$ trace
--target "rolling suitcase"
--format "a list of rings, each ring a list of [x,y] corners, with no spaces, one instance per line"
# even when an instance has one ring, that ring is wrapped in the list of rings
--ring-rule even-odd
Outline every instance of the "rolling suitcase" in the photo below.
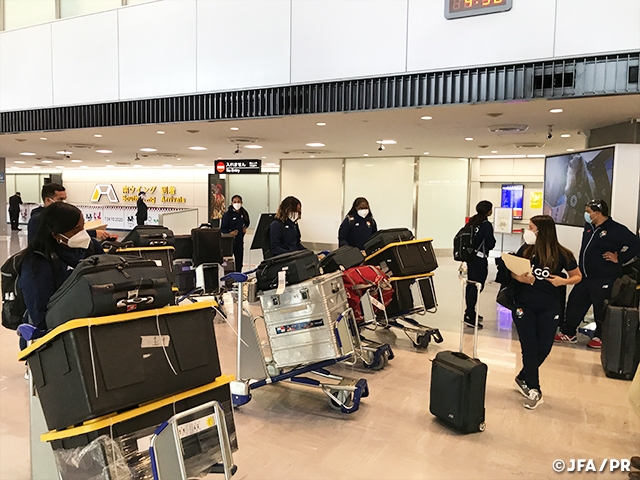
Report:
[[[174,259],[192,259],[193,255],[193,247],[192,238],[190,234],[188,235],[175,235],[175,246]]]
[[[606,309],[606,313],[602,331],[601,363],[607,377],[629,380],[633,378],[640,361],[640,339],[639,312],[637,308],[623,307],[608,305]]]
[[[175,246],[175,239],[172,231],[166,227],[162,226],[145,226],[137,226],[125,236],[122,243],[130,241],[137,247],[162,246]]]
[[[325,274],[334,272],[340,270],[346,270],[353,267],[361,265],[364,261],[364,257],[358,248],[350,246],[343,246],[325,256],[320,262],[320,266]]]
[[[256,275],[258,290],[264,291],[276,288],[278,285],[279,272],[283,271],[286,279],[286,285],[293,285],[304,281],[316,276],[320,275],[318,256],[313,252],[309,250],[301,250],[271,257],[261,262],[256,271]]]
[[[46,324],[48,328],[52,329],[72,319],[103,316],[164,307],[174,302],[174,294],[165,269],[158,266],[154,260],[127,258],[116,255],[105,254],[92,256],[80,262],[73,272],[50,299],[47,307]]]
[[[170,246],[161,246],[157,247],[145,247],[121,248],[116,251],[116,254],[128,257],[141,258],[154,261],[159,266],[164,268],[171,283],[173,286],[175,283],[175,275],[173,270],[174,252],[174,247]]]
[[[370,255],[391,243],[413,240],[414,236],[410,230],[406,228],[396,228],[390,229],[380,230],[371,236],[371,237],[364,245],[366,254]]]
[[[193,246],[193,255],[192,257],[195,267],[205,263],[215,263],[222,264],[223,262],[221,239],[221,233],[219,228],[213,228],[207,224],[203,224],[199,228],[191,230],[191,234]]]
[[[432,244],[432,239],[422,239],[391,243],[377,251],[372,255],[368,256],[365,263],[371,265],[378,265],[390,276],[408,276],[427,273],[431,272],[437,268],[438,264]]]
[[[472,433],[485,430],[485,396],[488,367],[477,358],[478,317],[476,316],[474,335],[474,350],[472,358],[463,353],[464,333],[464,323],[461,319],[460,344],[460,352],[447,351],[439,352],[433,360],[432,365],[430,392],[430,412],[450,426],[463,433]],[[476,283],[479,295],[481,288],[480,284]],[[465,280],[462,287],[466,288],[467,281]]]
[[[181,295],[188,293],[195,289],[196,285],[196,272],[193,267],[193,263],[191,259],[178,259],[173,261],[173,268],[175,275],[175,284],[178,289],[178,293]]]
[[[394,292],[393,298],[386,309],[388,317],[394,317],[403,314],[408,314],[416,310],[432,310],[436,308],[437,304],[433,279],[433,274],[427,274],[422,276],[417,276],[406,278],[389,278]]]

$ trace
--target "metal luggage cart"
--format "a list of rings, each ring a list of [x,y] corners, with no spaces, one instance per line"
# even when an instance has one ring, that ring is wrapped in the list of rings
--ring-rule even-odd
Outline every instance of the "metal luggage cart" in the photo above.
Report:
[[[272,358],[267,358],[256,329],[256,320],[261,317],[254,317],[243,305],[243,295],[238,295],[237,304],[238,329],[237,378],[231,385],[232,398],[234,406],[240,406],[249,402],[252,397],[251,390],[287,380],[297,384],[319,389],[327,396],[330,407],[348,415],[358,410],[361,398],[367,397],[369,393],[368,385],[366,379],[356,379],[333,374],[326,367],[342,362],[353,366],[358,360],[359,337],[353,316],[349,308],[338,315],[334,325],[335,345],[339,347],[339,356],[305,364],[293,365],[291,361],[281,360],[280,364]],[[281,333],[295,333],[315,327],[317,325],[302,325],[309,322],[298,322],[294,320],[288,325],[280,325]],[[232,280],[241,293],[243,283],[247,281],[248,273],[231,273],[222,280]]]
[[[384,304],[376,300],[367,291],[361,298],[361,305],[365,322],[361,324],[363,330],[375,330],[379,328],[400,328],[410,340],[416,349],[426,349],[430,343],[432,338],[436,343],[441,343],[443,339],[439,329],[424,325],[413,319],[413,315],[423,316],[427,313],[435,313],[437,309],[437,302],[435,298],[435,291],[432,287],[432,273],[407,277],[389,277],[390,282],[401,280],[414,280],[409,287],[412,300],[412,307],[390,314]],[[431,287],[431,302],[428,304],[423,293],[423,287],[421,281],[428,282]],[[378,310],[378,314],[374,309],[374,305]],[[378,297],[382,298],[382,291]]]

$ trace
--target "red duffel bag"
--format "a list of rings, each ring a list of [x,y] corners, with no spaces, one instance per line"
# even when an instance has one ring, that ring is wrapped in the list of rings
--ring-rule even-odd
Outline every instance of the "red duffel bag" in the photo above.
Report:
[[[349,307],[352,308],[357,322],[364,322],[362,310],[360,303],[360,299],[366,292],[370,292],[371,297],[386,306],[390,303],[393,297],[394,290],[388,278],[379,267],[368,265],[354,267],[343,271],[343,281],[347,295]],[[374,301],[374,311],[380,311],[376,306]]]

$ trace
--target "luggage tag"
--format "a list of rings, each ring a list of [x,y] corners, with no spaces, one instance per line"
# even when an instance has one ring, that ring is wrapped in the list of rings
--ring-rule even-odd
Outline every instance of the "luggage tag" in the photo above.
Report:
[[[385,310],[385,305],[381,302],[372,296],[370,296],[370,300],[373,305],[380,310],[383,311]]]
[[[276,293],[278,295],[280,295],[284,292],[286,284],[286,270],[282,270],[278,272],[278,281]]]

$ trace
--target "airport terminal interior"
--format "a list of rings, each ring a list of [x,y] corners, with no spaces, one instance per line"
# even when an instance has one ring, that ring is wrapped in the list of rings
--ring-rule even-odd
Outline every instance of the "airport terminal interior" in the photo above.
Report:
[[[210,313],[222,375],[232,375],[234,459],[235,479],[460,479],[629,478],[629,459],[640,454],[640,380],[610,378],[604,372],[599,349],[588,348],[595,322],[590,308],[573,343],[555,342],[539,373],[545,402],[531,411],[513,381],[522,367],[522,351],[512,312],[495,301],[500,288],[496,259],[521,247],[531,216],[550,215],[557,225],[558,240],[579,259],[586,203],[598,197],[608,201],[612,218],[640,236],[640,1],[621,0],[615,9],[595,0],[584,0],[579,12],[570,0],[177,0],[0,0],[0,194],[6,201],[0,216],[0,264],[27,247],[27,223],[32,210],[42,204],[41,189],[47,182],[64,184],[67,203],[78,206],[84,218],[122,240],[136,226],[139,192],[146,191],[147,225],[165,225],[182,238],[209,221],[216,227],[234,195],[240,195],[251,220],[244,239],[244,264],[225,267],[224,272],[256,270],[263,263],[261,220],[290,195],[301,200],[301,244],[321,256],[338,248],[338,229],[357,197],[366,197],[379,229],[406,228],[432,248],[438,264],[421,273],[433,282],[436,306],[426,308],[424,294],[411,289],[413,307],[405,316],[443,337],[420,346],[414,330],[372,321],[357,333],[365,345],[389,345],[379,369],[367,367],[367,355],[335,355],[324,372],[327,379],[363,379],[368,387],[355,411],[346,414],[317,384],[274,379],[275,340],[263,323],[265,301],[250,287],[244,291],[243,339],[238,339],[237,291],[230,281],[209,289],[210,277],[195,277],[207,295],[177,294],[181,306],[216,301]],[[48,430],[30,389],[40,377],[29,377],[15,330],[0,327],[0,480],[172,480],[184,477],[149,466],[149,441],[158,422],[132,448],[146,466],[135,474],[126,463],[110,464],[103,471],[59,473],[51,453],[60,443],[38,441]],[[453,238],[484,199],[491,202],[496,245],[487,255],[489,273],[476,308],[484,327],[477,332],[477,358],[488,367],[482,431],[462,433],[430,412],[435,355],[458,350],[462,334],[465,354],[474,352],[474,329],[463,325],[465,267],[453,258]],[[257,376],[241,377],[240,351],[246,372],[254,354],[270,363],[265,384],[251,389],[250,402],[238,392]],[[206,428],[196,420],[176,427],[178,455],[192,455],[179,440],[218,428],[222,421],[209,418]],[[22,193],[18,229],[10,228],[8,206],[17,191]],[[132,404],[99,417],[112,426],[134,411]],[[245,343],[249,318],[256,318],[258,355]],[[170,335],[162,335],[158,324],[157,346],[178,378],[167,352]],[[136,403],[136,411],[153,412],[160,396]],[[98,392],[95,368],[82,381]],[[246,23],[243,35],[227,20],[242,17]],[[68,426],[91,430],[91,416]],[[216,463],[224,463],[224,448],[215,447]],[[168,412],[179,414],[178,400],[171,400]],[[478,37],[502,46],[484,49]],[[220,473],[198,473],[209,479],[224,478]],[[95,359],[89,326],[90,366]],[[599,38],[589,31],[617,31]]]

